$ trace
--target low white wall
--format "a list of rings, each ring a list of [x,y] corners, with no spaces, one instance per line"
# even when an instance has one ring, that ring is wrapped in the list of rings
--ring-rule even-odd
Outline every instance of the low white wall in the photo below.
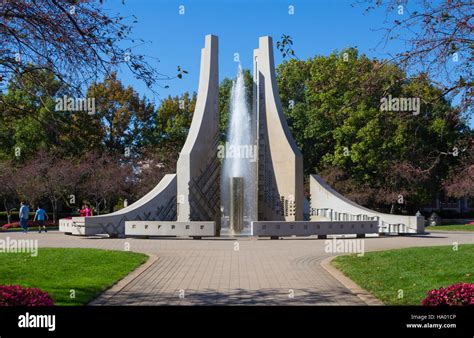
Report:
[[[409,216],[381,213],[364,207],[352,201],[340,194],[327,184],[322,178],[317,175],[310,175],[311,208],[320,209],[332,209],[337,212],[342,213],[346,213],[355,215],[364,214],[370,217],[378,216],[379,218],[380,226],[384,222],[390,224],[403,224],[408,228],[407,233],[424,233],[424,228],[425,220],[423,216]]]
[[[354,234],[360,235],[364,234],[374,234],[378,233],[378,221],[297,221],[293,222],[265,221],[254,221],[252,224],[252,236],[301,236],[324,235],[331,235]]]
[[[126,236],[173,236],[196,237],[211,237],[216,235],[216,229],[215,222],[211,222],[191,221],[187,222],[165,221],[127,221],[125,224],[125,232]]]

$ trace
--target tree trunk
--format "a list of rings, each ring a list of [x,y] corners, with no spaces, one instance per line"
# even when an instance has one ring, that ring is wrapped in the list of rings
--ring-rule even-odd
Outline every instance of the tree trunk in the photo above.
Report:
[[[395,206],[396,208],[395,204],[392,203],[390,211],[390,214],[394,214],[395,212]]]
[[[11,223],[11,214],[6,201],[4,198],[4,207],[6,212],[7,218],[7,222],[8,224]]]
[[[53,212],[53,223],[56,224],[56,212],[57,208],[56,201],[54,198],[51,198],[50,201],[52,206]]]

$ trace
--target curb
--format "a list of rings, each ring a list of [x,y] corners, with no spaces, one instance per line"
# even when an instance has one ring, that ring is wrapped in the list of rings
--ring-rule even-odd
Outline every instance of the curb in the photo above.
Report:
[[[386,305],[378,299],[367,291],[362,288],[349,278],[346,276],[339,270],[334,267],[329,263],[338,256],[332,256],[322,260],[320,264],[328,273],[361,299],[365,303],[370,306],[376,306]]]
[[[94,299],[87,304],[87,306],[101,306],[106,305],[106,303],[118,293],[123,290],[126,286],[132,282],[137,278],[149,268],[157,261],[158,257],[154,255],[146,253],[142,253],[149,257],[147,261],[134,270],[109,288],[100,294]]]

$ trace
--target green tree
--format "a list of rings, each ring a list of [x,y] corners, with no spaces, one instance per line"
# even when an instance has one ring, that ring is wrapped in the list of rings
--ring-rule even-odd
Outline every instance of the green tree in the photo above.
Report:
[[[186,92],[180,96],[173,97],[169,96],[161,102],[160,106],[158,107],[154,125],[154,135],[156,144],[174,144],[179,148],[183,146],[187,136],[191,123],[196,103],[197,96],[196,93],[191,94]]]
[[[162,101],[153,117],[152,125],[144,139],[144,147],[142,153],[145,157],[141,160],[148,160],[159,161],[164,166],[172,172],[175,172],[175,166],[179,153],[185,142],[191,123],[196,103],[197,96],[196,93],[191,94],[187,92],[179,96],[173,97],[169,96]]]
[[[143,135],[143,145],[139,150],[139,155],[136,161],[137,180],[140,183],[135,186],[135,197],[138,198],[142,196],[146,193],[160,181],[166,173],[176,173],[176,165],[179,154],[186,140],[193,116],[197,97],[196,93],[191,93],[185,92],[183,95],[173,97],[169,96],[162,101],[153,116],[153,119]]]
[[[87,97],[95,99],[95,105],[96,113],[93,117],[96,123],[100,123],[100,130],[99,134],[106,151],[110,154],[123,155],[131,151],[135,147],[141,147],[146,142],[144,138],[150,131],[155,113],[155,109],[153,104],[149,103],[145,97],[140,98],[138,94],[131,86],[125,87],[117,77],[115,72],[105,78],[103,82],[94,84],[90,86],[87,92]]]
[[[7,161],[3,162],[0,162],[0,200],[5,211],[7,215],[7,223],[11,223],[12,210],[16,205],[15,204],[17,197],[16,187],[15,182],[12,178],[16,176],[16,168],[13,166],[11,161]]]
[[[0,101],[0,159],[10,159],[14,158],[20,161],[24,161],[40,151],[54,151],[55,153],[73,156],[92,149],[100,145],[99,121],[95,120],[85,112],[56,110],[56,99],[68,94],[61,82],[57,80],[54,74],[46,70],[32,68],[31,70],[15,77],[9,83],[7,93],[3,95]]]
[[[458,113],[447,101],[440,99],[441,90],[431,85],[425,74],[409,77],[395,65],[370,59],[364,55],[359,55],[357,49],[351,48],[325,57],[319,56],[303,61],[293,59],[282,63],[277,69],[278,84],[282,103],[291,130],[303,154],[306,174],[317,172],[321,174],[340,191],[355,199],[362,204],[379,207],[392,206],[392,211],[402,195],[402,207],[414,209],[430,199],[439,188],[450,166],[458,160],[449,153],[462,143],[468,129]],[[420,114],[409,111],[382,111],[381,100],[390,96],[394,98],[420,98]]]

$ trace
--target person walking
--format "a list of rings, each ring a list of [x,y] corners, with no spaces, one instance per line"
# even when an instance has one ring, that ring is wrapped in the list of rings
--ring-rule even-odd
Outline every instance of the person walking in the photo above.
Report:
[[[29,208],[27,203],[22,201],[21,204],[19,212],[20,225],[23,230],[24,234],[28,232],[28,226]]]
[[[49,217],[45,210],[40,206],[38,206],[34,217],[34,221],[38,220],[38,225],[39,233],[41,233],[43,227],[44,232],[47,233],[47,229],[45,223],[45,217],[48,221],[49,219]]]

